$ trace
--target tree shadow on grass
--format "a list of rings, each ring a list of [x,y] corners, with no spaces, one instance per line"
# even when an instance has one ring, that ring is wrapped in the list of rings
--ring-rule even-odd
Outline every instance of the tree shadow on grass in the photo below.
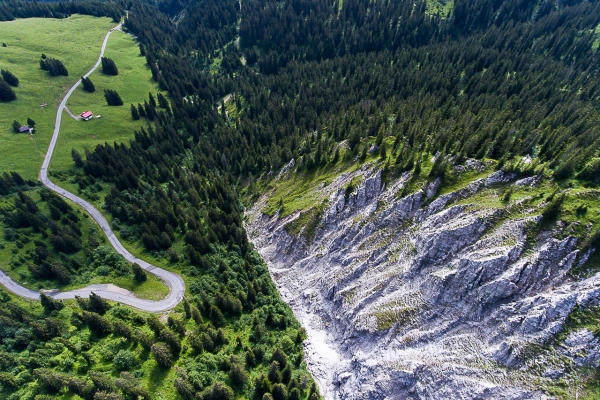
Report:
[[[150,372],[149,377],[148,388],[151,393],[155,393],[157,389],[161,386],[163,382],[166,378],[169,373],[169,368],[163,368],[157,365],[155,365]]]

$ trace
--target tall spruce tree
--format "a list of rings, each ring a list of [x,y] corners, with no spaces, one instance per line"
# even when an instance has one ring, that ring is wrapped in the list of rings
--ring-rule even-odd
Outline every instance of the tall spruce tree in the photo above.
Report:
[[[95,92],[95,87],[90,78],[88,77],[82,77],[81,80],[83,87],[84,90],[91,93]]]

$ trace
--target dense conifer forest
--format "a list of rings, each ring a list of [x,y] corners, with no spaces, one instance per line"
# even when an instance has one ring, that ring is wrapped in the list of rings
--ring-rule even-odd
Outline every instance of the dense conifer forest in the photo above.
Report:
[[[411,170],[418,175],[421,161],[439,153],[430,176],[451,180],[451,163],[460,164],[467,158],[493,160],[496,166],[523,174],[543,173],[560,181],[575,179],[594,185],[600,168],[598,114],[600,90],[598,59],[600,4],[590,1],[456,0],[449,15],[431,14],[425,1],[398,1],[252,0],[239,3],[235,0],[170,1],[152,4],[136,1],[126,3],[0,3],[0,19],[81,12],[118,16],[128,9],[124,27],[136,35],[153,77],[170,98],[131,106],[133,118],[147,117],[151,124],[137,132],[131,143],[106,143],[73,158],[83,169],[82,182],[105,182],[114,186],[104,200],[115,230],[124,238],[178,268],[188,282],[188,299],[167,327],[117,305],[107,312],[83,301],[66,308],[46,302],[43,310],[24,310],[6,295],[0,311],[13,322],[2,334],[3,393],[18,392],[20,385],[37,380],[38,393],[69,391],[90,399],[108,391],[147,397],[135,374],[126,371],[100,376],[85,353],[111,335],[131,338],[134,347],[166,369],[178,364],[172,387],[184,398],[233,398],[234,393],[254,398],[301,399],[319,397],[303,369],[301,347],[303,333],[287,307],[279,299],[264,266],[245,236],[239,190],[277,171],[293,158],[309,170],[340,162],[359,162],[374,144],[390,160],[385,168],[393,174]],[[46,342],[67,348],[82,368],[59,371],[51,362],[25,361],[22,351],[38,352]],[[68,326],[87,326],[91,334],[86,348],[72,349],[56,323],[68,314]],[[11,213],[34,211],[18,188],[6,189],[18,198]],[[68,236],[72,226],[67,222],[56,230]],[[526,154],[535,160],[526,166],[517,161]],[[340,161],[339,147],[348,149]],[[8,377],[18,369],[17,379]]]

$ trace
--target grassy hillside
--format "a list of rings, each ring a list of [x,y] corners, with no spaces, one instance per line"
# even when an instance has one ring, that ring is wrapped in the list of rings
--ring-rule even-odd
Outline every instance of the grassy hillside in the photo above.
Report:
[[[36,178],[52,133],[57,107],[66,89],[91,68],[97,59],[100,47],[107,31],[116,24],[109,18],[99,18],[87,16],[75,15],[65,19],[49,19],[33,18],[0,23],[0,41],[6,43],[7,47],[0,47],[0,69],[9,70],[19,78],[21,84],[15,89],[17,100],[7,103],[0,103],[0,150],[3,154],[0,158],[0,170],[5,171],[13,170],[18,172],[25,178]],[[42,53],[62,61],[69,72],[69,76],[51,77],[47,72],[40,69],[39,62]],[[28,116],[36,122],[37,133],[32,136],[14,134],[11,126],[14,119],[25,125]],[[47,104],[43,109],[41,104]]]
[[[71,156],[71,149],[76,148],[82,155],[87,147],[91,152],[98,144],[117,142],[128,143],[133,137],[133,131],[147,125],[148,121],[145,117],[136,121],[131,117],[130,104],[136,105],[148,100],[150,91],[155,97],[159,87],[152,79],[152,75],[144,57],[140,55],[139,49],[133,37],[121,31],[116,31],[110,36],[104,56],[114,60],[120,72],[117,76],[105,75],[99,67],[90,77],[96,89],[94,93],[85,92],[82,87],[78,88],[68,101],[67,106],[76,115],[80,115],[84,111],[91,110],[95,116],[101,115],[101,119],[95,118],[89,121],[75,120],[65,113],[56,151],[50,167],[55,170],[67,170],[73,168],[73,162]],[[104,97],[104,89],[112,89],[118,92],[123,101],[124,106],[108,106]]]

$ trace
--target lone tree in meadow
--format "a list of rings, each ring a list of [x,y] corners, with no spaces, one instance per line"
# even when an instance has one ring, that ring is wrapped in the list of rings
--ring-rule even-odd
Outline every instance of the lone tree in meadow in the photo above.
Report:
[[[22,125],[21,124],[21,123],[16,120],[14,120],[12,124],[13,131],[16,133],[19,133],[19,130]]]
[[[109,89],[105,89],[104,91],[104,95],[108,105],[111,106],[119,106],[123,105],[123,102],[120,96],[115,90]]]
[[[7,84],[11,86],[16,87],[19,85],[19,80],[14,74],[7,70],[1,70],[0,73]]]
[[[83,87],[84,90],[91,93],[95,92],[95,87],[89,77],[82,77],[81,79]]]
[[[107,75],[111,75],[113,76],[118,75],[118,69],[114,61],[110,58],[106,57],[102,57],[101,61],[102,65],[102,72]]]
[[[40,68],[49,72],[51,76],[68,76],[68,71],[62,62],[59,60],[51,58],[42,58],[40,61]]]
[[[11,101],[16,99],[16,95],[12,88],[11,88],[3,78],[0,78],[0,101]]]

